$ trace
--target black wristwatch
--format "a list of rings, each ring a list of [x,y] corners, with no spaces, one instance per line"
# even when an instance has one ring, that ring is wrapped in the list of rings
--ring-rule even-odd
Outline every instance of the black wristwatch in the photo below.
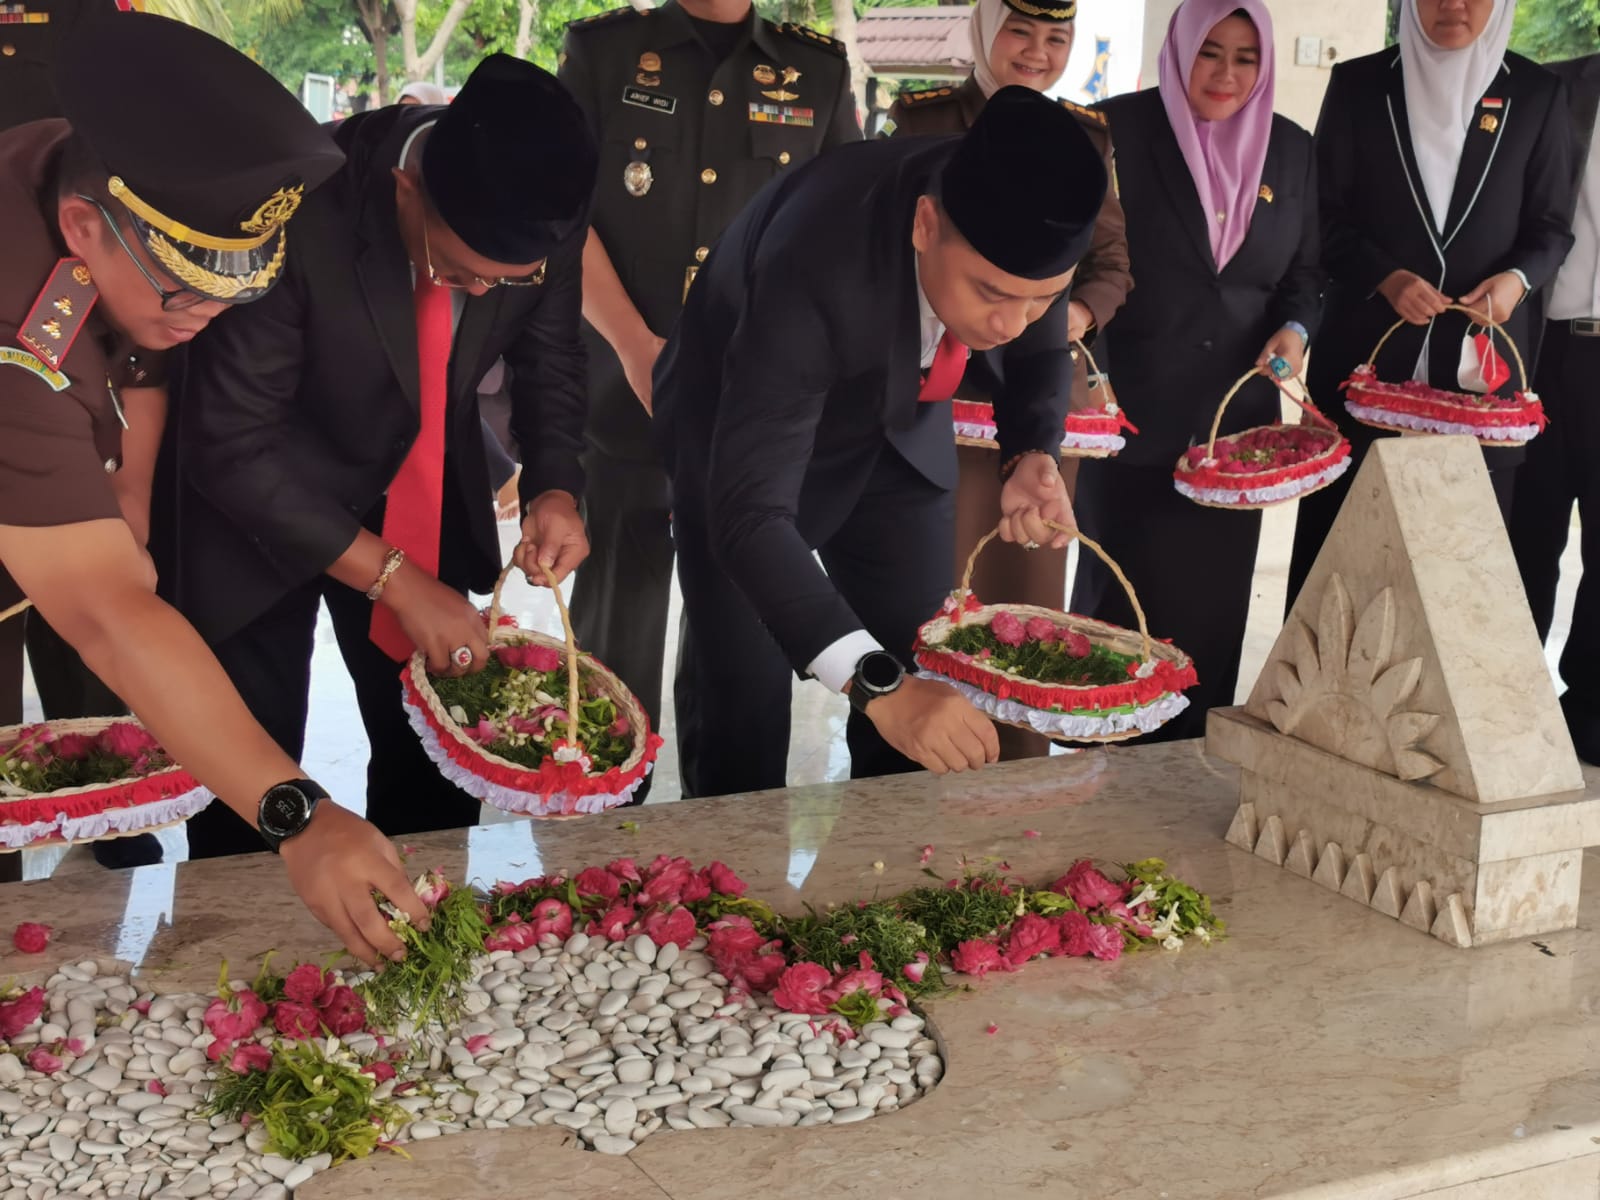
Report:
[[[872,700],[896,691],[904,681],[906,672],[897,658],[886,651],[876,650],[865,654],[857,663],[849,693],[849,701],[855,711],[865,713],[866,707]]]
[[[278,784],[267,791],[260,801],[258,811],[258,831],[271,850],[276,854],[284,841],[302,832],[310,822],[319,802],[329,798],[329,793],[313,781],[306,779],[295,779]]]

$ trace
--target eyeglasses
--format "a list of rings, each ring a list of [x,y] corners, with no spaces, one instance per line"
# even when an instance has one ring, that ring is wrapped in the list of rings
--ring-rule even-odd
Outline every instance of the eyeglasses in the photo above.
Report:
[[[423,213],[422,226],[426,264],[430,280],[434,285],[451,289],[464,290],[476,285],[488,289],[499,287],[529,287],[542,285],[545,280],[547,262],[542,260],[532,275],[515,277],[502,276],[491,279],[475,276],[464,282],[452,276],[439,274],[431,261],[431,247],[428,233],[429,215],[426,208]]]
[[[161,309],[169,312],[187,310],[206,302],[212,298],[186,288],[166,289],[144,264],[125,239],[117,220],[97,199],[80,193],[77,197],[92,204],[101,214],[119,245],[141,274],[161,298]]]

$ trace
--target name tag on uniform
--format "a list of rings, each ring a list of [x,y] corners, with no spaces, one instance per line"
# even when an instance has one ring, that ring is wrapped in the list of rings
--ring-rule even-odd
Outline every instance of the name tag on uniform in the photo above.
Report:
[[[12,365],[27,371],[42,380],[55,392],[60,392],[70,386],[70,381],[64,374],[50,368],[40,359],[34,355],[18,348],[0,346],[0,365]]]
[[[675,113],[677,98],[660,93],[631,86],[625,87],[622,98],[625,104],[641,107],[668,115]]]
[[[814,109],[775,104],[762,104],[750,102],[748,120],[754,122],[807,127],[814,126]]]

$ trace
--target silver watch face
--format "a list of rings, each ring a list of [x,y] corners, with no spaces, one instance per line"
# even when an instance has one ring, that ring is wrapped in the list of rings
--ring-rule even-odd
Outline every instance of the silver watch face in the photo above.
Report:
[[[266,794],[261,803],[259,813],[259,824],[264,831],[279,838],[289,837],[303,829],[309,820],[313,802],[298,788],[289,784],[275,786]]]

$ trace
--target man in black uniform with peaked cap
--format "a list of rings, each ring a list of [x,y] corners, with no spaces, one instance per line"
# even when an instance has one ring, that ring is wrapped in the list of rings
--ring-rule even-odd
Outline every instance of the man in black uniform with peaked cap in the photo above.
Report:
[[[505,54],[483,59],[449,106],[394,106],[348,118],[334,134],[349,160],[298,217],[303,248],[275,295],[218,323],[191,349],[179,441],[186,486],[180,494],[179,604],[207,637],[252,709],[290,754],[301,752],[318,606],[326,602],[371,743],[367,812],[390,835],[475,824],[480,806],[432,766],[400,703],[399,664],[419,646],[438,675],[480,670],[488,663],[485,624],[464,592],[490,590],[502,564],[475,385],[500,357],[511,367],[511,427],[521,458],[522,541],[515,560],[540,585],[542,562],[563,578],[588,552],[577,504],[584,482],[579,457],[585,409],[580,264],[595,169],[595,143],[579,106],[552,74]],[[191,852],[212,855],[250,849],[250,832],[226,812],[205,813],[191,825]]]
[[[853,709],[847,733],[856,778],[926,767],[939,772],[979,767],[999,754],[993,726],[952,688],[905,674],[917,627],[933,615],[948,592],[956,469],[949,403],[970,349],[1003,349],[1004,398],[997,398],[1002,537],[1025,544],[1066,545],[1044,522],[1072,520],[1056,456],[1072,373],[1065,319],[1040,320],[1064,295],[1090,237],[1108,182],[1103,161],[1072,114],[1035,92],[1014,86],[997,92],[964,136],[870,142],[841,148],[768,187],[744,210],[712,252],[655,373],[658,424],[673,486],[673,515],[687,628],[676,689],[680,758],[688,795],[712,795],[784,785],[792,670],[849,695]]]
[[[292,883],[311,910],[366,962],[404,951],[371,896],[375,889],[417,920],[427,921],[393,846],[366,822],[332,802],[254,721],[196,632],[154,593],[154,570],[124,516],[112,478],[123,469],[149,476],[131,457],[153,453],[154,443],[123,441],[124,408],[162,384],[161,353],[190,340],[218,314],[266,295],[282,277],[290,243],[287,227],[306,194],[335,170],[343,157],[296,100],[264,71],[228,45],[180,23],[141,14],[119,14],[81,24],[62,48],[55,87],[66,119],[31,122],[0,134],[0,461],[0,609],[24,594],[189,772],[282,853]],[[103,812],[111,832],[130,832],[148,808]]]

